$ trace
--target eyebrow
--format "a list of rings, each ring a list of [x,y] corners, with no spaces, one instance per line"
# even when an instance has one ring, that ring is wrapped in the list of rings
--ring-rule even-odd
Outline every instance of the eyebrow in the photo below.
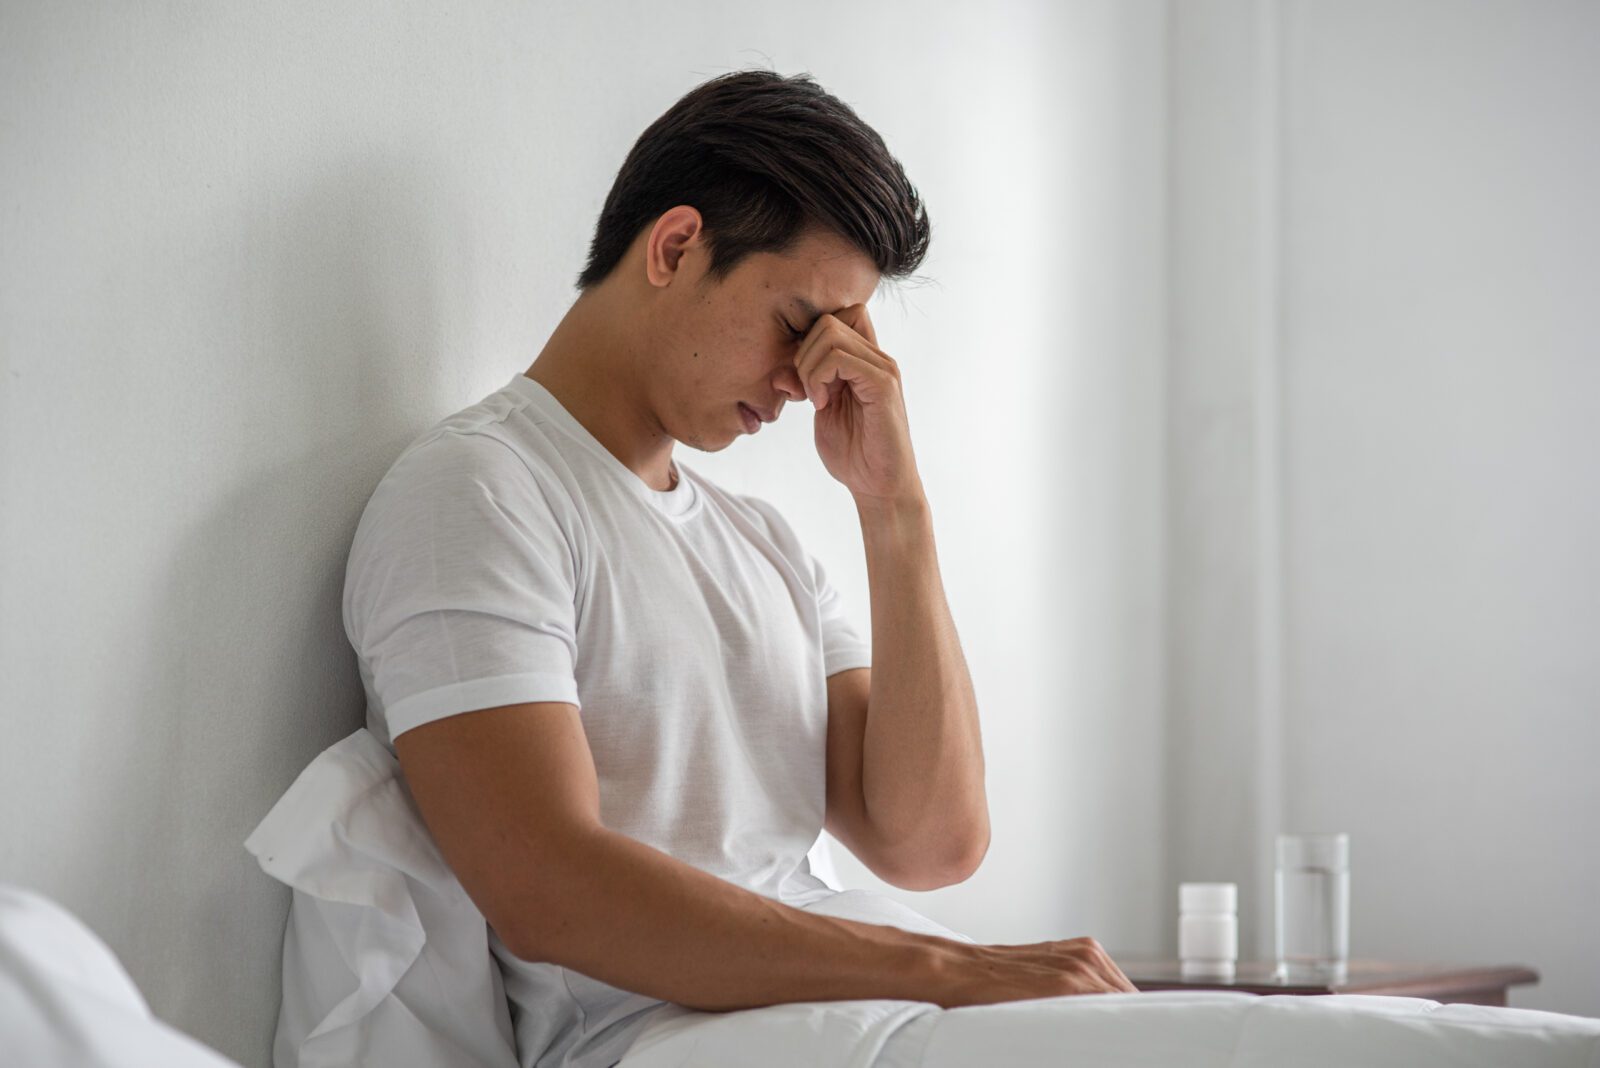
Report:
[[[806,298],[802,296],[796,295],[791,298],[791,304],[797,306],[803,316],[812,322],[820,316],[822,312]]]

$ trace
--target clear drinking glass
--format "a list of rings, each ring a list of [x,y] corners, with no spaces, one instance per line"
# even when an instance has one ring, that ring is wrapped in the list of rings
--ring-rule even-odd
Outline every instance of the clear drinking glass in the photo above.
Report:
[[[1347,975],[1349,916],[1349,837],[1346,833],[1278,834],[1276,845],[1276,867],[1275,920],[1277,977],[1280,981],[1343,982]]]

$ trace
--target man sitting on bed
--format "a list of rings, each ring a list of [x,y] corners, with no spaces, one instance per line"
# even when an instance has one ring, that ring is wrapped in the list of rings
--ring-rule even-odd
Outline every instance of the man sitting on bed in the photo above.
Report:
[[[744,70],[696,87],[639,137],[604,204],[577,298],[529,369],[483,400],[440,421],[408,446],[372,493],[355,535],[345,584],[345,621],[368,693],[370,730],[394,749],[419,810],[450,866],[488,921],[525,1064],[611,1065],[664,1002],[715,1010],[814,1000],[900,998],[957,1006],[1068,994],[1136,990],[1092,938],[994,946],[804,911],[835,892],[810,873],[806,855],[824,827],[889,884],[929,891],[970,877],[990,842],[979,725],[972,685],[942,591],[928,502],[915,467],[897,362],[879,347],[865,307],[881,278],[910,275],[927,251],[929,222],[915,190],[876,132],[807,77]],[[675,442],[714,452],[776,418],[787,401],[813,403],[816,450],[827,471],[852,492],[861,524],[871,592],[871,647],[854,630],[824,570],[772,504],[724,489],[672,457]]]

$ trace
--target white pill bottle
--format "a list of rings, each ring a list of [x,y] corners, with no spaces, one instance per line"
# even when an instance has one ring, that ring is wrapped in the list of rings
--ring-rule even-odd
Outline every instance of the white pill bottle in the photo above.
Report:
[[[1179,888],[1179,955],[1183,979],[1215,979],[1225,982],[1234,980],[1237,959],[1237,885],[1233,883],[1182,883]]]

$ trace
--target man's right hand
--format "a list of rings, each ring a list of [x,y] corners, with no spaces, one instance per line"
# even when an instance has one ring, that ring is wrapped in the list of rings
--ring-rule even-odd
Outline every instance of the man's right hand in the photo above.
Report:
[[[981,945],[940,938],[939,984],[931,999],[945,1008],[1079,994],[1139,992],[1094,938],[1081,937],[1064,940],[1012,945]]]

